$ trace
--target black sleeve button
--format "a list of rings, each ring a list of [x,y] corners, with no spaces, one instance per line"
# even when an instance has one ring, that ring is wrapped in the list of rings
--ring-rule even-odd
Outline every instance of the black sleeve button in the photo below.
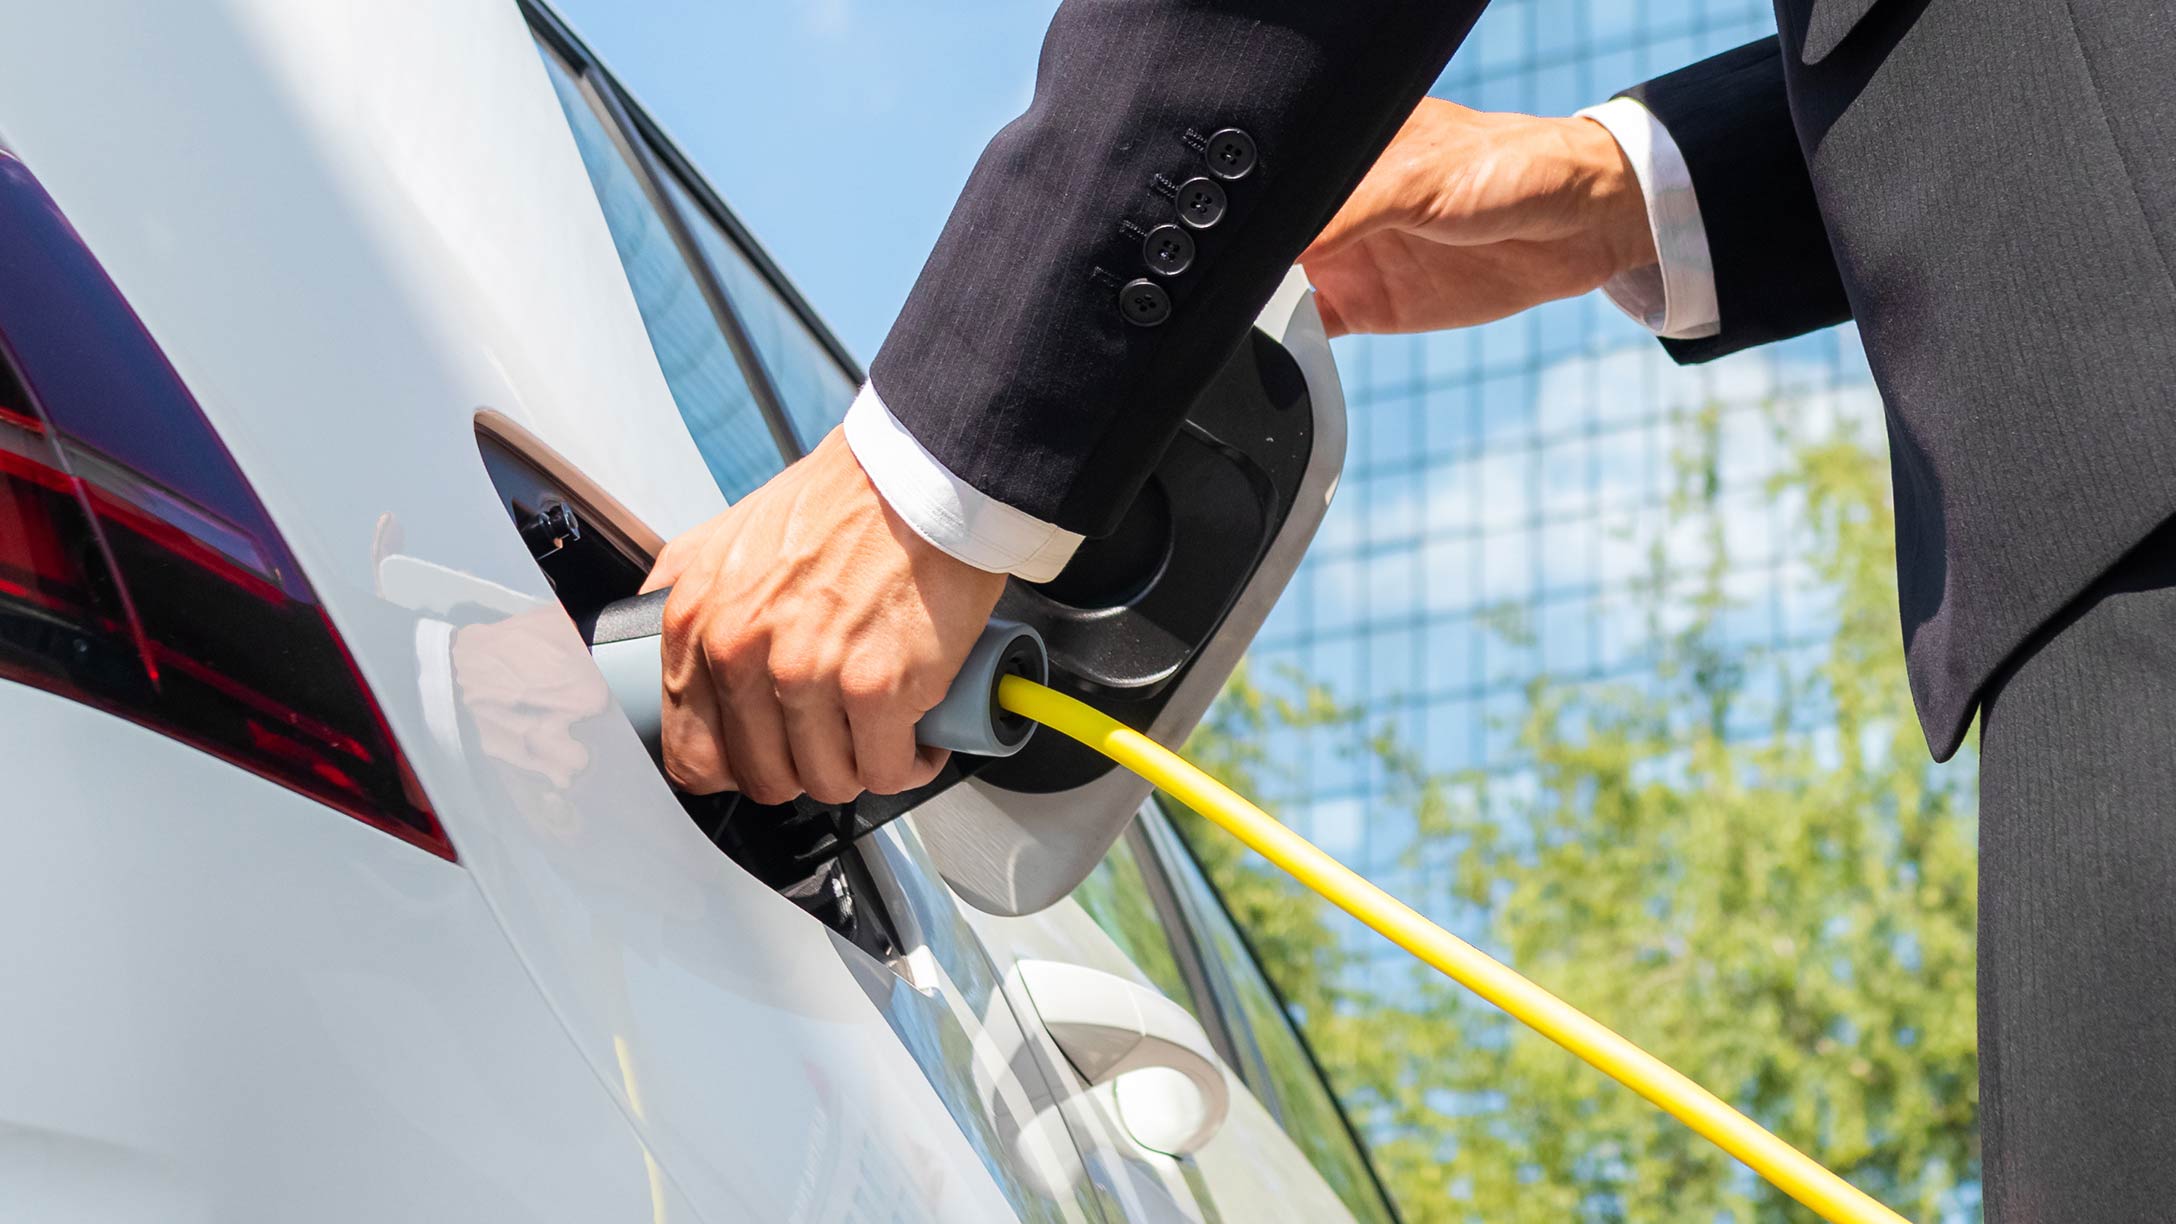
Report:
[[[1161,286],[1146,278],[1139,278],[1127,283],[1120,291],[1119,302],[1121,313],[1129,323],[1144,327],[1156,326],[1168,318],[1172,309],[1169,295]]]
[[[1197,176],[1187,181],[1179,188],[1176,199],[1180,221],[1193,229],[1207,229],[1215,225],[1225,214],[1228,202],[1226,194],[1220,184],[1210,178]]]
[[[1205,160],[1211,173],[1224,180],[1235,180],[1245,177],[1254,167],[1257,161],[1257,150],[1254,142],[1248,134],[1236,128],[1226,128],[1211,135],[1204,153]]]
[[[1177,225],[1163,223],[1149,231],[1144,244],[1144,258],[1151,271],[1164,276],[1175,276],[1185,271],[1192,264],[1196,251],[1194,240],[1186,230]]]

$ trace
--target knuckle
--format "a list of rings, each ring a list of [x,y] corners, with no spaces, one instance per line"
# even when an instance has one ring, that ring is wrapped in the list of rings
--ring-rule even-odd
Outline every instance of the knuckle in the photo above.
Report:
[[[774,652],[769,664],[772,681],[782,699],[790,705],[803,707],[841,702],[844,698],[843,691],[844,678],[837,662],[822,650],[807,645]]]
[[[735,761],[735,769],[741,793],[760,804],[775,805],[791,802],[804,789],[786,762],[750,756]]]
[[[742,734],[735,734],[729,753],[732,770],[740,793],[760,803],[769,805],[788,802],[801,792],[801,788],[788,762],[767,751],[761,751]]]
[[[865,771],[864,781],[869,792],[882,795],[896,795],[912,788],[917,784],[911,768],[890,766]]]
[[[745,632],[737,630],[721,636],[710,651],[711,665],[716,674],[736,691],[747,691],[770,677],[771,669],[768,653],[760,640]]]
[[[700,795],[713,793],[732,788],[732,779],[715,753],[703,750],[676,749],[669,741],[663,751],[662,769],[669,783],[684,792]]]
[[[941,703],[952,683],[955,676],[941,666],[922,663],[907,668],[899,678],[897,688],[900,699],[917,713],[926,711]]]
[[[801,793],[801,788],[797,785],[774,779],[752,779],[743,783],[742,792],[746,797],[766,806],[775,806],[789,803]]]
[[[824,804],[841,805],[853,802],[863,792],[863,787],[854,779],[843,777],[827,777],[820,779],[808,779],[807,792],[810,797]]]
[[[889,769],[881,787],[871,781],[871,790],[881,794],[896,795],[905,793],[928,784],[938,775],[944,762],[944,758],[913,750],[910,745],[908,752],[893,768]]]
[[[790,657],[774,661],[769,668],[770,676],[778,693],[790,701],[801,701],[813,698],[826,689],[825,677],[822,669],[806,658]]]
[[[936,779],[949,759],[949,753],[935,755],[926,759],[918,758],[908,770],[900,787],[902,791],[909,790],[929,784]]]
[[[715,793],[729,787],[715,784],[717,780],[668,760],[663,767],[663,772],[668,782],[673,788],[691,795],[703,795]]]
[[[676,586],[667,598],[661,617],[661,627],[667,642],[678,642],[697,638],[702,628],[702,602],[696,591],[683,586]]]
[[[878,663],[853,665],[841,673],[839,683],[842,700],[852,710],[867,713],[876,713],[898,704],[902,696],[900,678],[896,665]]]

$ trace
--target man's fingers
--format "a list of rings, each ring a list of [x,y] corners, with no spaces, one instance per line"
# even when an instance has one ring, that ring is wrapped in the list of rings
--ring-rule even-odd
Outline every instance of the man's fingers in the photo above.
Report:
[[[639,591],[645,593],[675,585],[684,571],[697,559],[712,536],[725,525],[734,511],[728,509],[696,528],[673,539],[660,552]]]
[[[720,721],[727,758],[741,794],[759,803],[770,805],[787,803],[803,792],[787,736],[783,708],[767,676],[759,673],[731,686],[720,701]]]
[[[1303,265],[1316,294],[1316,305],[1323,318],[1327,334],[1335,336],[1353,332],[1400,330],[1389,325],[1393,300],[1385,288],[1400,272],[1396,267],[1386,265],[1384,253],[1395,248],[1395,236],[1385,235],[1376,241],[1350,246],[1334,257],[1322,258]]]
[[[933,781],[949,759],[950,751],[916,744],[915,749],[915,760],[912,773],[902,790],[910,790]]]
[[[662,682],[660,731],[662,764],[669,780],[677,787],[692,794],[710,794],[736,787],[722,737],[719,696],[714,680],[715,671],[706,654],[701,613],[704,583],[697,582],[676,586],[663,611],[663,636],[660,641]]]
[[[936,765],[927,764],[928,751],[916,744],[914,734],[919,715],[914,705],[894,697],[886,685],[871,689],[858,687],[850,680],[846,688],[846,710],[850,724],[857,766],[863,786],[872,794],[893,795],[914,789],[933,779],[944,755],[938,751]]]
[[[1338,300],[1331,291],[1315,280],[1315,273],[1309,268],[1308,274],[1316,289],[1315,304],[1327,337],[1334,338],[1347,334],[1351,329],[1341,313]]]
[[[705,682],[701,694],[681,693],[677,698],[668,689],[660,716],[662,763],[667,777],[677,788],[692,794],[710,794],[735,788],[735,781],[724,752],[716,709]]]
[[[975,568],[926,542],[893,515],[836,428],[806,457],[667,550],[646,585],[674,584],[664,615],[668,768],[675,780],[696,790],[731,785],[760,803],[787,802],[805,789],[822,801],[843,802],[866,789],[906,791],[933,779],[945,756],[915,748],[911,731],[921,712],[937,702],[1004,587],[1004,576]]]
[[[784,723],[793,765],[800,787],[812,798],[822,803],[841,804],[852,802],[864,789],[857,770],[856,751],[846,716],[834,697],[830,700],[799,703],[789,699],[783,705]]]

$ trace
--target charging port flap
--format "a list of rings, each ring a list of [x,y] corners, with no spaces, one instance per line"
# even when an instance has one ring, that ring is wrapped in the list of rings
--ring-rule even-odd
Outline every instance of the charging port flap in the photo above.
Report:
[[[1205,714],[1293,575],[1323,516],[1342,469],[1346,436],[1344,401],[1329,346],[1305,276],[1294,268],[1243,343],[1198,402],[1117,532],[1086,544],[1052,583],[1010,585],[997,615],[1036,628],[1049,647],[1051,684],[1176,749]],[[1057,734],[1044,732],[1008,759],[971,764],[963,783],[916,798],[915,821],[946,880],[973,905],[1001,916],[1034,912],[1067,895],[1095,866],[1150,792],[1148,784]]]
[[[635,515],[534,434],[497,412],[484,412],[477,417],[477,440],[483,464],[516,531],[614,687],[615,655],[594,648],[623,636],[642,637],[647,654],[647,694],[620,704],[640,732],[646,719],[653,741],[658,716],[656,635],[662,597],[633,599],[663,543]],[[832,807],[804,799],[785,805],[762,806],[733,793],[699,796],[675,793],[679,804],[707,838],[738,865],[863,950],[883,960],[897,951],[888,915],[873,881],[874,870],[852,844],[869,826],[857,822],[855,807]],[[633,628],[615,627],[615,618],[640,620]]]
[[[1046,584],[1010,583],[992,624],[1047,646],[1049,684],[1176,749],[1206,712],[1297,568],[1338,480],[1345,449],[1344,402],[1329,347],[1307,283],[1296,268],[1195,405],[1115,532],[1084,544],[1064,572]],[[805,800],[768,809],[731,795],[681,798],[710,839],[746,868],[852,937],[878,937],[852,905],[832,914],[859,837],[910,810],[947,882],[976,907],[1004,916],[1039,910],[1068,894],[1101,858],[1150,791],[1147,783],[1058,734],[1018,737],[995,725],[981,738],[924,740],[962,748],[988,741],[990,754],[958,751],[933,783],[901,796],[868,795],[836,807]],[[484,458],[514,524],[593,650],[629,717],[655,741],[661,593],[634,599],[656,542],[633,540],[624,513],[600,512],[601,495],[507,422],[479,421]]]

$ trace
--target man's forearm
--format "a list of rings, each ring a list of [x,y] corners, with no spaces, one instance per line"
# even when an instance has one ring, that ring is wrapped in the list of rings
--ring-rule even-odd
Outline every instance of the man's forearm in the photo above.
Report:
[[[1205,4],[1158,0],[1073,0],[1061,7],[1045,45],[1034,103],[986,151],[872,370],[872,386],[892,416],[944,470],[972,489],[1061,532],[1094,534],[1115,523],[1196,398],[1305,244],[1328,219],[1432,81],[1483,5],[1477,0],[1428,5],[1265,0]],[[1191,250],[1176,258],[1152,253],[1150,236],[1171,225]]]

